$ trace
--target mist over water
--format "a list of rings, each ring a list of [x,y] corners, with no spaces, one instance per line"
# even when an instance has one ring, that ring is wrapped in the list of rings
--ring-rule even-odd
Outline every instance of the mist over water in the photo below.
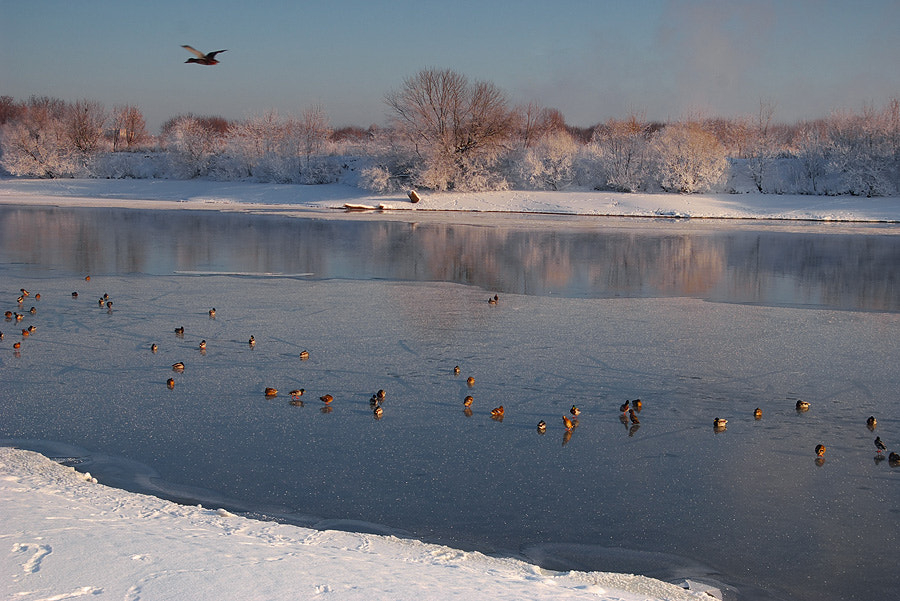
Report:
[[[122,460],[104,481],[129,481],[126,459],[151,468],[129,479],[133,488],[158,488],[184,500],[220,494],[238,506],[320,527],[378,524],[433,541],[492,552],[522,553],[551,568],[634,571],[656,576],[699,575],[736,585],[745,598],[842,599],[889,598],[900,582],[885,562],[861,560],[900,543],[900,470],[875,459],[875,435],[899,448],[900,330],[900,237],[878,228],[736,226],[719,228],[702,223],[650,223],[646,227],[627,220],[486,219],[478,223],[419,222],[95,209],[0,208],[0,293],[7,309],[25,313],[22,325],[1,321],[0,371],[4,380],[0,438],[65,443]],[[619,404],[641,397],[640,424],[620,421]],[[375,420],[368,400],[377,389],[387,390],[383,418]],[[566,434],[561,418],[574,404],[581,408],[578,427]],[[11,343],[31,323],[38,327],[15,354]],[[43,295],[16,308],[20,286]],[[304,387],[303,406],[292,405],[287,391]],[[813,448],[823,442],[828,448],[824,463],[817,464]],[[713,431],[714,416],[730,420],[724,432]],[[490,409],[504,405],[504,421],[491,420]],[[798,398],[813,403],[808,413],[794,410]],[[336,397],[328,412],[318,397],[327,393]],[[864,426],[869,414],[879,417],[875,433]],[[469,416],[462,408],[465,395],[476,398]],[[97,302],[105,292],[114,301],[111,310]],[[265,386],[278,387],[278,397],[265,399]],[[170,369],[177,360],[187,365],[182,375]],[[545,436],[535,430],[540,419],[549,424]]]

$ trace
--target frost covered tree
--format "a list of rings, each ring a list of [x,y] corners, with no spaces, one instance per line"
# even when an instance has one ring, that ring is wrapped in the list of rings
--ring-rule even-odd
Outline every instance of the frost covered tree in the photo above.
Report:
[[[772,122],[775,112],[775,104],[761,99],[755,125],[747,151],[748,165],[752,179],[759,192],[763,192],[766,178],[777,155],[777,148],[771,132]]]
[[[3,127],[0,143],[2,147],[2,165],[11,175],[53,178],[75,175],[76,165],[66,132],[65,119],[68,108],[65,102],[55,98],[40,96],[32,96],[25,104],[24,108],[16,119],[8,121]]]
[[[599,164],[607,185],[614,190],[632,192],[639,190],[649,174],[650,162],[650,125],[644,121],[643,117],[633,113],[627,120],[610,120],[605,124],[596,128],[592,142],[598,151]]]
[[[324,108],[320,105],[315,105],[304,109],[296,126],[302,154],[304,156],[307,170],[311,168],[311,158],[321,153],[332,131],[329,122],[329,118]]]
[[[503,187],[504,183],[492,169],[504,151],[513,127],[513,117],[503,92],[492,83],[481,81],[471,82],[463,75],[451,70],[428,69],[406,79],[400,88],[387,94],[385,100],[391,110],[395,128],[400,132],[414,158],[411,176],[414,184],[437,190],[459,189],[466,190]]]
[[[653,143],[654,160],[660,184],[663,190],[684,193],[694,193],[708,191],[721,181],[727,167],[727,162],[723,147],[716,137],[704,129],[699,122],[693,121],[668,125],[654,136]]]
[[[276,111],[270,110],[260,115],[256,115],[235,123],[229,128],[226,138],[225,149],[230,159],[231,170],[236,173],[229,174],[233,177],[259,177],[267,179],[279,170],[276,165],[278,161],[285,132],[285,125]]]
[[[557,190],[572,182],[574,175],[574,161],[578,151],[578,146],[571,135],[564,130],[551,130],[536,141],[525,153],[520,166],[521,178],[528,186],[536,189]]]
[[[212,165],[213,156],[220,150],[223,138],[218,120],[211,118],[200,118],[190,115],[186,115],[169,120],[163,127],[165,143],[170,153],[170,159],[171,167],[178,177],[194,178],[207,175]]]
[[[831,142],[830,169],[840,175],[845,191],[851,194],[871,197],[896,194],[900,156],[896,145],[900,134],[900,103],[893,102],[881,111],[867,106],[860,115],[844,112],[836,113],[829,118],[829,137]]]
[[[796,144],[796,157],[799,168],[802,191],[812,194],[819,194],[824,192],[823,181],[826,175],[830,156],[829,143],[825,124],[819,121],[802,124],[798,136]]]

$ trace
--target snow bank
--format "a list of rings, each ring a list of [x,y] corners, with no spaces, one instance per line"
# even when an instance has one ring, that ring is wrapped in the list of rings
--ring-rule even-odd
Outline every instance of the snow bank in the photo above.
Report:
[[[371,600],[521,599],[680,600],[711,598],[706,594],[637,575],[591,572],[552,572],[517,560],[497,558],[396,537],[333,531],[321,531],[239,517],[224,510],[181,505],[96,484],[89,476],[58,464],[37,453],[4,447],[0,449],[0,537],[7,548],[0,561],[2,598],[30,600],[67,599],[95,595],[146,601],[165,599],[270,600],[308,598],[328,593],[331,598]]]
[[[139,208],[251,211],[320,211],[324,209],[346,209],[345,205],[384,206],[392,210],[539,213],[605,216],[801,220],[828,221],[900,222],[900,197],[865,198],[861,197],[758,194],[702,194],[692,195],[624,193],[575,190],[558,192],[522,191],[420,193],[421,201],[413,204],[406,194],[374,195],[347,184],[289,185],[201,180],[126,180],[74,179],[37,180],[0,178],[0,203]]]

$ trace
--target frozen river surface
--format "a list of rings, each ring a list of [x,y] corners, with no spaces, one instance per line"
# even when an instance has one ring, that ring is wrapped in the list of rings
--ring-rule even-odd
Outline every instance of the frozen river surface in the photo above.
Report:
[[[892,228],[685,223],[498,218],[469,223],[343,218],[316,219],[215,213],[0,207],[0,303],[23,318],[0,321],[1,438],[79,462],[106,483],[192,502],[216,502],[305,525],[406,533],[425,540],[526,557],[547,567],[636,572],[658,577],[701,576],[731,583],[745,599],[888,599],[900,586],[891,554],[900,542],[900,471],[875,454],[875,435],[900,453],[900,238]],[[639,424],[622,421],[619,405],[642,398]],[[369,399],[379,389],[386,390],[382,419],[375,419]],[[581,409],[576,429],[566,432],[562,418],[574,404]],[[727,418],[727,430],[714,431],[713,418]],[[813,452],[817,444],[828,446],[823,462]],[[797,399],[812,403],[805,413],[795,410]],[[289,391],[302,388],[306,393],[292,404]],[[874,432],[865,425],[870,414],[879,420]],[[502,422],[489,414],[502,404]],[[32,293],[18,305],[20,287]]]

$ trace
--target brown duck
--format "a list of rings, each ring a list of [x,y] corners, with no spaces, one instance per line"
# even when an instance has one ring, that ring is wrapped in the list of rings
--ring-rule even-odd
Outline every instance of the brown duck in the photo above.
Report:
[[[228,50],[221,50],[212,52],[205,54],[188,45],[182,45],[183,48],[194,54],[198,58],[190,58],[185,61],[185,63],[193,63],[210,66],[218,64],[220,62],[214,57],[218,54]]]

